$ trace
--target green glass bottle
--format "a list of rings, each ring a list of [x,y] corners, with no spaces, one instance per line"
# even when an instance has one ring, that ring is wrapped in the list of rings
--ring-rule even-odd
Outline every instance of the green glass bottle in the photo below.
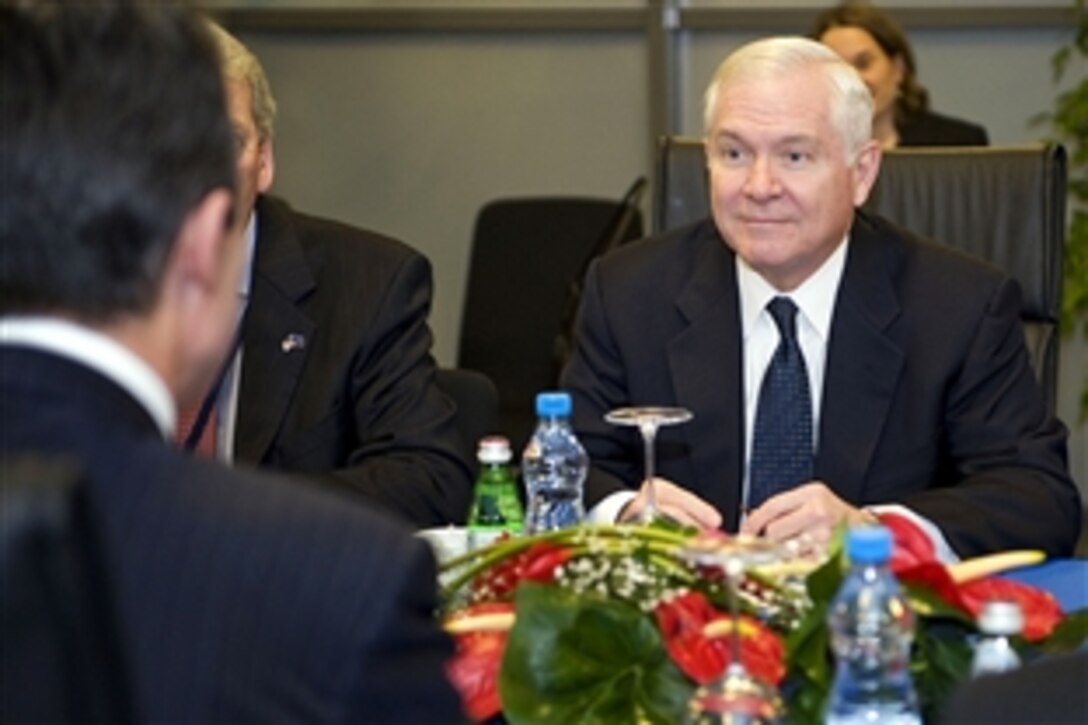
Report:
[[[501,436],[489,436],[480,440],[478,451],[480,470],[474,489],[473,501],[468,518],[468,541],[471,549],[486,546],[505,533],[514,536],[521,534],[523,529],[524,511],[518,496],[518,484],[510,468],[511,452],[509,440]]]

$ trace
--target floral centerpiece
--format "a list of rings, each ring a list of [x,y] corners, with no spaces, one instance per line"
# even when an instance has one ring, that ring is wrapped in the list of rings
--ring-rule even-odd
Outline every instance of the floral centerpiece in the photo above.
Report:
[[[664,526],[581,526],[525,538],[511,538],[447,561],[442,568],[443,619],[458,648],[449,670],[471,717],[479,722],[501,717],[510,722],[681,722],[696,688],[721,676],[731,659],[728,637],[739,627],[741,661],[750,673],[779,688],[789,722],[819,722],[833,673],[825,622],[827,606],[839,586],[846,567],[839,536],[821,563],[793,561],[746,570],[739,591],[739,622],[729,616],[729,588],[722,572],[689,554],[720,535]],[[931,716],[968,672],[975,618],[986,600],[996,598],[1016,600],[1026,616],[1023,634],[1015,643],[1025,658],[1072,650],[1088,637],[1088,610],[1065,616],[1051,595],[1003,578],[972,575],[972,566],[951,569],[937,562],[928,541],[907,519],[884,515],[881,521],[893,531],[897,547],[891,564],[917,616],[911,669],[924,713]]]

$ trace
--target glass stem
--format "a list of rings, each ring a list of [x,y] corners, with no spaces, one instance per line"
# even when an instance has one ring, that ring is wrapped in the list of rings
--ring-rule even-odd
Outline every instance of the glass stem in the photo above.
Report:
[[[657,427],[655,423],[648,421],[642,421],[639,426],[644,444],[644,484],[646,488],[647,505],[642,518],[648,522],[657,517],[658,513],[655,488],[653,481],[655,476],[655,461],[654,450]]]
[[[726,564],[726,572],[730,587],[730,604],[732,620],[731,641],[731,662],[730,669],[737,671],[745,671],[741,658],[741,638],[739,616],[739,596],[738,592],[743,571],[743,564],[735,557],[730,557]]]

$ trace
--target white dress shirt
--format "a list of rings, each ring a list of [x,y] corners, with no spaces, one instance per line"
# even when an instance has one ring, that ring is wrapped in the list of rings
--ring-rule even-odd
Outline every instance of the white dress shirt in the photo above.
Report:
[[[226,462],[233,461],[235,435],[243,346],[239,344],[219,386],[216,404],[218,412],[218,427],[216,433],[216,458]],[[257,217],[252,211],[244,233],[245,257],[239,287],[239,320],[242,321],[248,304],[252,280],[252,268],[256,239]]]
[[[798,308],[797,323],[798,340],[808,373],[812,415],[813,451],[818,450],[818,435],[827,347],[835,301],[845,264],[848,242],[844,240],[822,266],[798,287],[789,293],[779,292],[737,255],[735,259],[738,284],[743,347],[745,419],[745,458],[742,500],[745,509],[749,490],[749,471],[752,448],[754,425],[762,382],[780,341],[780,333],[766,305],[774,298],[780,296],[790,298]]]

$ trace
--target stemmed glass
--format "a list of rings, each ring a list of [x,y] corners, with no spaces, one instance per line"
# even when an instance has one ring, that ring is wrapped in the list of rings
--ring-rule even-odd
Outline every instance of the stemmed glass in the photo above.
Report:
[[[698,688],[689,705],[687,723],[693,725],[728,724],[735,725],[752,725],[778,722],[782,714],[782,702],[775,688],[748,672],[741,659],[738,592],[746,570],[752,567],[768,565],[783,560],[786,554],[781,547],[764,539],[745,536],[700,538],[685,551],[685,555],[696,564],[722,569],[729,585],[731,622],[730,637],[730,663],[720,678]]]
[[[689,410],[679,407],[645,406],[616,408],[605,415],[605,422],[616,425],[637,426],[642,437],[644,445],[644,481],[643,485],[646,490],[647,504],[639,514],[639,523],[649,523],[660,516],[657,506],[654,483],[655,471],[655,442],[658,429],[664,425],[673,425],[689,421],[693,416]]]

